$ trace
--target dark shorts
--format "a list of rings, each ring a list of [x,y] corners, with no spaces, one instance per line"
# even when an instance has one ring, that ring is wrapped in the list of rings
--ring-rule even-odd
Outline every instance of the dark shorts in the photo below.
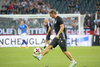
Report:
[[[63,52],[66,51],[67,51],[66,39],[60,38],[58,38],[60,39],[54,38],[50,44],[51,45],[52,45],[54,49],[58,44]]]
[[[46,37],[46,40],[50,40],[51,33],[50,31]]]

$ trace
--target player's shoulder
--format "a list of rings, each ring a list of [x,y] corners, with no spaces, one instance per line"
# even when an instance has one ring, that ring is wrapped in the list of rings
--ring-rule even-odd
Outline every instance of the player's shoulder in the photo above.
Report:
[[[24,24],[24,26],[27,26],[27,24]]]
[[[18,26],[21,27],[21,25]]]
[[[57,19],[63,19],[59,16],[57,16]]]
[[[26,25],[28,24],[24,24],[22,25]]]
[[[56,19],[58,20],[62,20],[63,19],[59,16],[58,15]]]

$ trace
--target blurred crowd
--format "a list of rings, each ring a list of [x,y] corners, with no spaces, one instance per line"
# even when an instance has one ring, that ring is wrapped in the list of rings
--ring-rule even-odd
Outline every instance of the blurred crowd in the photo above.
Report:
[[[49,1],[51,0],[47,0],[47,3],[46,0],[5,0],[4,4],[0,7],[2,7],[0,11],[1,14],[46,14],[48,13],[50,9],[52,9],[53,8],[54,10],[53,6],[52,8],[51,7],[52,5]],[[80,4],[80,0],[69,0],[71,1],[67,0],[56,0],[55,3],[56,6],[56,2],[59,1],[61,4],[62,6],[63,2],[66,2],[64,6],[67,6],[68,10],[64,10],[66,11],[63,10],[67,8],[66,7],[62,8],[58,7],[60,9],[64,9],[62,10],[63,12],[58,11],[60,10],[56,10],[59,12],[57,13],[62,13],[67,14],[65,13],[76,14],[82,14],[83,9],[82,11],[81,8],[82,10],[81,6],[85,6],[86,4],[90,4],[91,7],[92,4],[90,2],[92,1],[88,0],[82,2],[86,2],[82,4],[81,2]],[[92,13],[88,13],[90,12],[88,10],[92,8],[88,7],[90,8],[87,10],[83,10],[86,12],[84,12],[85,16],[84,21],[83,27],[84,25],[84,29],[87,29],[94,30],[94,24],[95,14]],[[97,5],[96,6],[96,10],[95,13],[96,13],[96,11],[98,12],[100,12],[100,1],[96,1],[98,0],[94,1],[97,3],[93,6]],[[33,26],[35,27],[39,27],[40,25],[38,24],[40,23],[36,21],[38,20],[34,20]],[[78,23],[74,23],[73,26],[74,27],[76,27],[73,29],[77,28]],[[69,12],[65,12],[67,11],[69,10]],[[77,22],[79,21],[74,21]],[[56,9],[58,8],[55,8]]]
[[[54,5],[54,4],[52,4],[48,1],[51,1],[49,0],[46,2],[43,0],[5,0],[4,4],[1,6],[0,13],[3,14],[47,14],[48,12],[51,8],[51,5]],[[62,12],[61,12],[58,10],[57,9],[58,13],[69,13],[80,14],[85,11],[87,11],[81,7],[83,6],[84,8],[85,4],[90,4],[91,7],[91,4],[94,2],[90,3],[92,2],[90,0],[84,1],[83,0],[84,3],[83,4],[79,2],[81,1],[79,0],[69,0],[71,1],[68,0],[57,0],[56,2],[55,0],[55,4],[56,6],[57,1],[60,1],[61,5],[64,4],[61,2],[67,2],[63,5],[65,5],[64,8],[62,8],[56,7],[55,9],[60,8],[58,9],[63,9]],[[96,10],[99,11],[100,11],[100,2],[98,1],[97,0],[95,6],[96,4]],[[91,9],[89,6],[89,8],[85,7],[89,10]],[[53,9],[55,8],[52,7],[52,8]],[[65,7],[65,11],[64,9]]]
[[[35,1],[31,0],[14,0],[8,1],[10,0],[5,0],[4,4],[2,5],[1,14],[47,14],[50,9],[50,4],[47,4],[41,0],[33,0]]]

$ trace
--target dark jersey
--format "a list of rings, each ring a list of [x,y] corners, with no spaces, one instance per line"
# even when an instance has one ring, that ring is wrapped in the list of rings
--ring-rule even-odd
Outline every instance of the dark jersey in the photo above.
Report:
[[[46,31],[47,33],[50,26],[51,28],[51,24],[48,22],[46,26]],[[51,31],[51,30],[50,29],[50,31]]]
[[[58,16],[55,18],[54,26],[56,34],[58,34],[58,33],[60,29],[60,25],[63,24],[64,24],[62,18]],[[62,38],[67,39],[65,27],[63,31],[59,36],[59,38]]]

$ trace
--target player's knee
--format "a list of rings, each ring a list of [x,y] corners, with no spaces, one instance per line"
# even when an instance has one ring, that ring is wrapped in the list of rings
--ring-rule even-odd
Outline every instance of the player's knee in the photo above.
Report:
[[[48,49],[52,49],[53,47],[54,46],[50,45],[49,44]]]
[[[66,49],[62,49],[62,52],[65,53],[68,51]]]
[[[47,42],[47,40],[44,41]]]
[[[66,53],[68,51],[63,51],[63,53]]]

